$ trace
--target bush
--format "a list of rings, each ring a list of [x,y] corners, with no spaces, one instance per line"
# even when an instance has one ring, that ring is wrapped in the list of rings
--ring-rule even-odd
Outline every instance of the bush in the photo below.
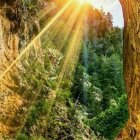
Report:
[[[119,100],[118,104],[112,104],[112,106],[110,106],[110,108],[105,111],[100,113],[98,116],[93,118],[90,123],[91,128],[93,129],[95,133],[101,135],[99,136],[104,136],[106,138],[110,140],[113,140],[115,136],[116,137],[119,132],[124,126],[125,123],[128,118],[128,113],[126,100],[126,96],[123,95]]]
[[[29,140],[29,137],[23,133],[19,133],[21,134],[18,134],[16,140]]]

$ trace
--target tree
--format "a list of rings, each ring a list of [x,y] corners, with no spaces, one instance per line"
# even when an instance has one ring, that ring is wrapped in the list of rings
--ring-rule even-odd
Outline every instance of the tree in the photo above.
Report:
[[[113,27],[113,17],[110,12],[107,12],[107,16],[106,14],[107,20],[107,26],[110,31]]]
[[[126,86],[126,90],[128,95],[128,101],[129,115],[129,119],[123,131],[123,139],[140,139],[140,94],[140,88],[139,90],[140,82],[140,7],[140,1],[136,0],[120,0],[121,5],[122,5],[124,17],[124,62],[124,74]]]
[[[85,83],[84,72],[84,68],[80,63],[77,67],[75,74],[73,85],[71,89],[74,99],[76,102],[78,101],[83,104],[86,104],[87,96],[87,94],[84,90],[84,84],[82,83]]]
[[[127,96],[123,95],[118,99],[118,101],[117,103],[113,102],[112,103],[108,109],[107,109],[103,112],[102,112],[92,119],[91,118],[90,127],[94,130],[95,134],[98,134],[99,136],[103,136],[108,140],[114,140],[114,136],[115,138],[116,136],[120,130],[124,125],[125,122],[128,117],[126,101],[126,97]],[[130,140],[129,138],[128,140]]]

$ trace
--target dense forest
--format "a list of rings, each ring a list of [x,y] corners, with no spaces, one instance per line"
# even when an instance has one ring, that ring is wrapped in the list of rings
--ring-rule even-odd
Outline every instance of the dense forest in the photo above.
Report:
[[[113,17],[111,13],[105,12],[103,8],[98,9],[89,3],[79,4],[79,1],[63,0],[5,0],[0,2],[0,79],[0,140],[112,140],[116,139],[121,140],[125,140],[124,135],[128,140],[134,139],[138,134],[136,130],[138,126],[132,125],[136,123],[132,116],[137,116],[138,112],[137,108],[133,107],[133,100],[128,91],[132,92],[129,88],[131,83],[132,90],[138,87],[133,85],[125,75],[131,75],[130,64],[126,63],[128,60],[125,54],[130,49],[122,49],[129,34],[123,37],[123,32],[127,34],[128,32],[125,25],[125,29],[113,26]],[[133,65],[135,73],[139,70]],[[132,59],[134,64],[137,58]],[[122,1],[123,10],[125,5]],[[124,13],[125,22],[127,17]],[[132,44],[130,40],[127,45]]]

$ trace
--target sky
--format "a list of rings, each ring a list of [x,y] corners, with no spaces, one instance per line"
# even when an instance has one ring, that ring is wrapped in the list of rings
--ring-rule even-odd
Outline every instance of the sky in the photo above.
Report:
[[[116,26],[123,27],[124,25],[122,10],[121,6],[119,2],[119,0],[89,0],[92,1],[93,6],[97,8],[101,8],[102,7],[106,13],[107,12],[109,11],[113,16],[113,25]]]

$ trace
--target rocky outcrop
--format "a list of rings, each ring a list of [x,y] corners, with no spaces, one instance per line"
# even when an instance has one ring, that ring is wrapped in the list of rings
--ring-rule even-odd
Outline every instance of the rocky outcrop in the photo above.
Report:
[[[35,9],[28,9],[27,5],[26,8],[22,2],[23,1],[13,0],[5,0],[0,2],[0,134],[1,136],[6,135],[10,135],[15,132],[18,126],[18,123],[14,128],[11,122],[14,117],[18,111],[20,107],[24,104],[24,99],[17,93],[16,93],[15,89],[17,85],[14,75],[18,71],[15,65],[11,68],[10,68],[8,72],[2,77],[1,76],[8,68],[11,64],[20,54],[20,53],[27,45],[38,33],[40,29],[39,26],[37,15],[37,13]],[[40,42],[39,40],[35,43],[35,47],[40,47]]]
[[[124,32],[124,73],[126,86],[126,90],[128,95],[128,101],[129,115],[129,119],[125,128],[123,132],[123,140],[139,140],[140,138],[140,35],[139,37],[140,31],[140,1],[130,0],[120,0],[121,3],[123,8],[125,25]]]

